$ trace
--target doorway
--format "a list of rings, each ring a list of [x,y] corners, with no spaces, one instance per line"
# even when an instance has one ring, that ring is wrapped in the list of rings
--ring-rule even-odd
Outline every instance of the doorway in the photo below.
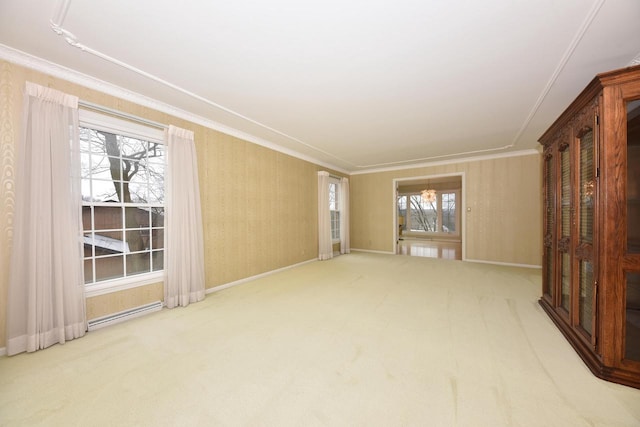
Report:
[[[434,175],[394,179],[394,242],[396,254],[460,260],[464,259],[464,172],[454,174]]]

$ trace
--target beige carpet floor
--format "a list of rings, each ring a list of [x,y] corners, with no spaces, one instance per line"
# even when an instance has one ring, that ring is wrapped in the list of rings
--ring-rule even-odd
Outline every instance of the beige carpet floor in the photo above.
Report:
[[[640,390],[605,382],[594,377],[536,303],[540,290],[540,271],[425,258],[361,253],[354,253],[327,261],[310,263],[209,295],[204,301],[185,308],[166,310],[89,333],[85,337],[35,353],[0,358],[0,424],[10,426],[489,426],[640,426]]]

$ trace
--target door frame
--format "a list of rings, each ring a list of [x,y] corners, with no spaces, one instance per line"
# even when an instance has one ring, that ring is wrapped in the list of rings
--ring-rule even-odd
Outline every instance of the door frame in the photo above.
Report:
[[[397,224],[398,219],[397,216],[398,208],[397,204],[399,183],[405,181],[426,180],[430,180],[449,177],[461,177],[461,193],[460,214],[461,226],[460,235],[462,255],[462,261],[466,261],[466,185],[465,172],[457,172],[455,173],[439,174],[415,176],[400,178],[394,178],[392,184],[393,185],[392,192],[393,201],[392,206],[393,211],[392,215],[393,241],[394,254],[397,253],[397,248],[399,236],[399,232]]]

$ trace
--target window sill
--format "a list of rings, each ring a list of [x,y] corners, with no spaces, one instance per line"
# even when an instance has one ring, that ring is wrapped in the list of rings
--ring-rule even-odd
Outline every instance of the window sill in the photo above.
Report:
[[[151,273],[138,275],[125,278],[103,281],[95,284],[85,285],[85,298],[88,298],[134,288],[163,282],[164,278],[164,271],[158,271]]]

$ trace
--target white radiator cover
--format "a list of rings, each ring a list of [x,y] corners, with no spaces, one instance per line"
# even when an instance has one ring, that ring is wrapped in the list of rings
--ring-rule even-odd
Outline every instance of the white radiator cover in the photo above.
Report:
[[[127,320],[161,310],[163,306],[163,304],[160,300],[152,303],[126,310],[98,318],[94,319],[88,321],[88,330],[91,331],[99,329],[108,326],[123,322]]]

